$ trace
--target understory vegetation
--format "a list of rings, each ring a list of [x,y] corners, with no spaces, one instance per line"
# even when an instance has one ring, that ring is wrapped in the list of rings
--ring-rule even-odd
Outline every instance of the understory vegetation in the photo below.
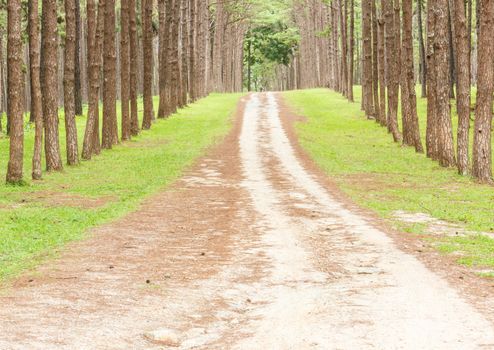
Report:
[[[241,94],[213,94],[186,108],[182,109],[168,119],[155,122],[151,130],[143,132],[138,136],[109,150],[104,150],[99,157],[76,166],[67,168],[62,172],[46,173],[43,181],[28,182],[25,186],[0,185],[0,231],[2,235],[0,242],[0,280],[11,277],[22,270],[35,266],[40,260],[52,255],[67,242],[84,238],[89,228],[117,218],[134,209],[145,197],[170,184],[212,144],[226,134],[230,127],[229,120]],[[8,151],[8,139],[0,139],[0,177],[5,176]],[[32,149],[34,130],[26,131],[26,149]],[[27,169],[31,160],[31,152],[25,152],[24,162]],[[77,123],[82,126],[87,120],[78,116]],[[139,111],[143,102],[139,101]],[[154,100],[156,107],[159,99]],[[60,132],[64,133],[63,124]]]
[[[297,123],[296,128],[302,146],[313,158],[357,204],[371,209],[390,221],[396,228],[412,234],[417,234],[428,240],[442,252],[459,256],[458,262],[476,268],[481,276],[494,276],[489,269],[494,268],[494,239],[487,237],[485,233],[494,232],[494,194],[491,186],[479,184],[471,178],[458,175],[455,168],[445,169],[422,154],[417,154],[414,149],[393,142],[387,131],[376,123],[365,118],[358,97],[355,103],[350,103],[338,93],[325,89],[286,92],[284,96],[300,115],[307,117],[307,122]],[[426,214],[433,218],[445,221],[446,233],[431,229],[429,221],[413,220],[407,222],[399,216],[404,213]],[[426,99],[418,99],[418,108],[421,132],[425,133],[426,113]],[[355,87],[355,96],[360,96],[360,87]]]

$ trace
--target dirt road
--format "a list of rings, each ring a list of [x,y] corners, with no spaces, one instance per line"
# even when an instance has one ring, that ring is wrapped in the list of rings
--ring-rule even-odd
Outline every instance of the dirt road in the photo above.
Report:
[[[284,128],[276,95],[269,93],[252,95],[242,101],[234,130],[224,143],[202,160],[170,190],[150,198],[138,211],[118,221],[95,230],[93,238],[71,246],[58,260],[44,265],[34,273],[23,277],[0,296],[0,349],[162,349],[172,345],[179,349],[460,349],[494,349],[494,328],[489,319],[463,299],[453,287],[428,269],[413,256],[399,250],[392,241],[372,220],[347,207],[302,162]]]

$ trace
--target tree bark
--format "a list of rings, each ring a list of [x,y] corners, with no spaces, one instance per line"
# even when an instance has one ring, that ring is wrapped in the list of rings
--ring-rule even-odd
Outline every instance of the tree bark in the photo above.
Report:
[[[137,27],[137,23],[136,0],[129,0],[129,36],[130,58],[130,86],[129,91],[130,105],[131,135],[136,137],[139,133],[139,126],[137,102],[137,89],[138,81],[137,77],[138,69],[138,50]]]
[[[158,0],[159,22],[159,89],[159,97],[158,118],[165,118],[167,115],[167,103],[168,105],[167,86],[166,67],[169,63],[167,60],[168,34],[169,23],[166,19],[167,9],[168,8],[167,3],[170,1],[164,0]]]
[[[347,46],[348,42],[347,37],[347,4],[348,0],[340,0],[340,10],[339,8],[340,16],[340,20],[341,44],[342,42],[341,51],[341,80],[342,84],[341,86],[342,90],[342,94],[346,97],[348,97],[348,59],[347,55],[348,51]],[[363,1],[369,1],[365,0]]]
[[[348,63],[349,67],[348,80],[348,100],[352,103],[354,100],[353,88],[354,82],[354,56],[355,34],[355,17],[354,4],[354,0],[350,0],[350,35],[348,53]]]
[[[32,163],[32,176],[33,180],[40,180],[42,176],[42,167],[41,162],[42,154],[43,132],[43,124],[42,101],[40,75],[40,63],[39,8],[38,0],[31,0],[28,5],[29,29],[29,43],[31,95],[31,106],[30,110],[31,116],[35,123],[35,135],[33,156]]]
[[[104,73],[103,86],[103,121],[102,144],[102,148],[107,149],[111,149],[113,144],[118,142],[116,107],[116,53],[115,30],[115,0],[105,0],[104,40],[104,48],[103,69]]]
[[[492,152],[491,135],[494,85],[494,73],[492,64],[492,60],[494,53],[494,43],[492,39],[492,34],[494,30],[494,0],[481,0],[480,23],[478,53],[478,81],[477,100],[476,115],[474,129],[473,162],[472,175],[481,182],[486,183],[492,183]]]
[[[171,24],[171,42],[172,46],[170,63],[172,71],[171,76],[170,84],[171,90],[170,97],[171,111],[173,114],[177,110],[179,94],[178,95],[179,79],[179,64],[178,47],[179,43],[178,38],[179,32],[180,10],[180,0],[174,0],[172,10],[173,16]]]
[[[122,122],[121,131],[121,137],[123,141],[130,139],[131,133],[131,127],[129,107],[130,95],[129,91],[130,85],[130,57],[129,34],[129,0],[121,0],[120,17],[121,25],[120,23],[121,33],[120,37],[121,41],[120,46],[120,66],[121,88],[121,124]]]
[[[397,111],[398,107],[399,73],[399,67],[397,67],[396,52],[396,42],[393,0],[383,0],[383,7],[385,19],[385,23],[384,27],[385,31],[385,41],[386,45],[385,62],[388,69],[386,80],[387,81],[388,97],[388,115],[387,117],[388,129],[392,134],[395,142],[401,142],[401,136],[398,127],[398,120]]]
[[[75,0],[75,25],[76,29],[75,44],[75,81],[75,114],[79,116],[83,114],[82,101],[81,73],[81,62],[80,58],[81,52],[81,21],[80,4],[80,0]]]
[[[56,0],[42,0],[42,51],[41,82],[43,94],[43,110],[45,133],[45,147],[46,165],[47,171],[59,171],[63,169],[60,151],[59,138],[58,96],[58,35],[57,12],[57,4]]]
[[[427,87],[427,119],[426,142],[426,153],[428,157],[434,160],[438,160],[438,144],[437,121],[437,95],[436,62],[435,49],[434,45],[436,32],[436,17],[435,10],[436,6],[435,2],[428,1],[427,6]]]
[[[181,51],[181,88],[182,86],[181,106],[187,105],[188,86],[188,57],[189,55],[188,50],[189,46],[188,27],[188,20],[187,16],[188,12],[188,0],[181,0]]]
[[[374,117],[377,123],[379,120],[380,111],[379,98],[379,84],[378,61],[378,36],[377,19],[377,15],[376,0],[371,0],[371,11],[372,19],[371,23],[372,27],[372,79],[373,103]]]
[[[76,29],[75,20],[76,8],[75,10],[77,0],[65,0],[65,17],[66,21],[65,32],[65,45],[64,68],[64,77],[63,81],[64,89],[64,108],[65,120],[66,142],[67,163],[70,165],[74,165],[78,164],[78,151],[77,132],[75,118],[75,68],[76,46]]]
[[[449,32],[448,17],[448,0],[437,0],[437,4],[436,11],[437,15],[436,19],[435,42],[436,72],[437,86],[436,90],[437,98],[436,102],[437,106],[437,126],[439,146],[438,148],[439,154],[439,162],[441,166],[448,167],[456,165],[453,142],[452,123],[451,119],[450,96],[450,86],[444,82],[450,82],[450,72],[449,68],[450,58],[448,30]]]
[[[415,147],[416,152],[423,153],[423,148],[419,128],[419,123],[417,111],[417,105],[415,89],[414,62],[413,43],[412,0],[402,0],[403,20],[402,58],[402,69],[404,73],[402,83],[403,87],[402,94],[402,101],[405,101],[406,109],[402,110],[403,118],[403,144]]]
[[[423,0],[417,0],[417,12],[418,30],[419,52],[420,67],[419,68],[421,88],[421,97],[424,98],[427,96],[427,69],[425,49],[423,31],[423,23],[422,14]]]
[[[14,184],[22,182],[23,178],[23,153],[24,149],[23,116],[23,106],[22,99],[24,86],[22,50],[22,37],[21,28],[22,20],[20,0],[8,0],[7,4],[8,16],[7,22],[8,26],[8,41],[7,45],[8,73],[8,97],[9,101],[8,108],[8,113],[10,120],[10,147],[8,167],[6,179],[7,183]]]
[[[144,112],[142,125],[142,129],[145,130],[150,129],[153,117],[152,85],[153,71],[153,61],[152,38],[152,0],[142,0],[142,13],[143,57],[144,61],[143,68],[143,75],[144,79],[143,84],[143,94]]]
[[[457,101],[458,123],[457,145],[458,161],[458,168],[459,174],[464,175],[468,174],[469,158],[470,106],[471,102],[470,79],[470,38],[471,34],[468,32],[466,12],[464,0],[455,0],[455,25],[458,69],[457,72]]]
[[[382,9],[381,13],[378,19],[378,65],[379,69],[378,73],[379,77],[379,88],[380,92],[379,95],[380,101],[380,105],[378,119],[382,126],[386,126],[387,122],[386,117],[386,91],[385,58],[385,48],[384,25],[384,19],[382,15]]]
[[[101,52],[103,38],[104,18],[104,0],[99,0],[98,10],[96,13],[96,0],[87,0],[87,25],[88,29],[87,33],[88,57],[88,114],[83,145],[82,158],[86,160],[90,160],[93,154],[98,154],[100,149],[99,136],[99,106],[100,84]]]

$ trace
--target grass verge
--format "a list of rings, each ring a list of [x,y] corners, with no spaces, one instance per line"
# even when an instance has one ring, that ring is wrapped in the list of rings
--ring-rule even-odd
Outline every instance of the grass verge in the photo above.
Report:
[[[14,186],[0,185],[0,281],[10,278],[22,271],[32,267],[48,256],[52,255],[67,242],[84,238],[90,228],[117,218],[136,208],[143,198],[171,184],[196,159],[203,154],[206,148],[216,142],[230,130],[229,118],[235,110],[241,94],[212,94],[165,120],[155,122],[151,130],[143,132],[131,141],[121,144],[93,159],[74,167],[66,167],[62,173],[44,174],[44,180],[37,182],[28,181],[25,186]],[[25,178],[29,178],[34,132],[26,126]],[[4,179],[8,158],[8,138],[0,138],[0,178]],[[79,140],[81,140],[86,118],[78,117]],[[64,151],[64,130],[61,124],[60,136]]]
[[[378,126],[375,122],[366,120],[360,109],[360,102],[350,103],[337,93],[324,89],[286,92],[284,95],[288,103],[300,114],[307,117],[307,122],[296,123],[296,130],[303,148],[308,152],[324,171],[330,175],[344,191],[352,197],[358,204],[371,209],[390,221],[396,228],[412,234],[425,235],[442,253],[459,255],[458,262],[479,269],[494,269],[494,240],[477,233],[484,232],[494,232],[494,187],[476,184],[471,178],[458,176],[455,169],[444,169],[424,156],[415,153],[413,149],[393,143],[391,137],[384,128]],[[456,236],[429,232],[430,224],[419,222],[408,222],[397,217],[397,211],[426,214],[432,218],[442,220],[447,224],[472,233]],[[419,98],[418,107],[420,117],[422,134],[425,130],[426,101]],[[360,96],[360,91],[356,87],[355,96]]]

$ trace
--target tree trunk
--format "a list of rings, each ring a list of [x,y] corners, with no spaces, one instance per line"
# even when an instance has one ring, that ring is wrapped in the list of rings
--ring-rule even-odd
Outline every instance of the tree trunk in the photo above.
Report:
[[[406,105],[406,109],[402,110],[403,118],[403,144],[413,146],[417,152],[422,153],[423,149],[420,135],[416,101],[415,84],[415,78],[413,44],[412,0],[402,0],[403,20],[402,58],[402,69],[404,73],[402,83],[403,87],[402,98]]]
[[[480,181],[486,183],[492,183],[492,151],[491,136],[494,86],[494,73],[492,65],[492,60],[494,53],[494,43],[492,39],[492,34],[494,30],[494,0],[481,0],[480,23],[478,54],[478,79],[477,102],[475,124],[474,129],[473,162],[472,175]]]
[[[129,27],[129,0],[121,0],[120,17],[121,25],[120,23],[121,33],[120,37],[121,41],[120,48],[120,61],[121,93],[121,122],[122,124],[121,129],[122,141],[129,140],[131,135],[131,126],[129,108],[129,104],[130,96],[129,92],[130,70],[129,71],[130,64]]]
[[[470,106],[471,102],[470,81],[470,39],[471,34],[468,32],[466,12],[464,0],[455,0],[455,21],[457,64],[458,68],[457,73],[457,101],[458,123],[457,145],[458,161],[458,170],[461,175],[465,175],[468,173],[469,157],[469,140],[470,118]]]
[[[41,82],[43,94],[43,110],[45,133],[45,145],[46,165],[47,171],[59,171],[63,169],[60,151],[59,138],[58,96],[58,35],[57,12],[57,4],[56,0],[42,0],[42,51]]]
[[[138,69],[138,52],[137,25],[136,0],[129,0],[129,30],[130,64],[130,86],[129,90],[130,106],[131,135],[136,137],[139,133],[139,126],[137,102],[137,89],[138,81],[137,77]]]
[[[35,123],[35,135],[33,156],[32,163],[32,176],[33,180],[40,180],[42,176],[41,162],[42,154],[43,130],[43,124],[42,101],[40,75],[40,54],[39,31],[39,5],[38,0],[31,0],[28,5],[29,27],[29,43],[31,95],[31,106],[30,110],[31,116]]]
[[[143,84],[143,94],[144,112],[142,126],[144,130],[150,129],[153,117],[152,85],[153,71],[153,61],[152,38],[152,0],[142,0],[142,21],[143,51],[143,57],[144,61],[143,68],[143,75],[144,79]]]
[[[450,58],[448,30],[449,32],[448,17],[448,0],[437,0],[436,18],[435,44],[437,91],[437,114],[439,150],[439,162],[441,166],[448,167],[456,165],[454,152],[450,102],[450,86],[444,82],[450,82],[450,72],[449,68]]]
[[[419,56],[420,64],[419,68],[421,88],[421,97],[424,98],[427,96],[427,70],[425,50],[424,40],[423,33],[423,27],[422,12],[423,0],[417,0],[417,13],[418,29],[419,51]]]
[[[439,147],[437,127],[438,123],[437,118],[437,88],[436,65],[435,45],[434,45],[436,33],[436,3],[428,0],[427,7],[427,79],[427,118],[426,141],[426,155],[436,161],[439,157]]]
[[[380,109],[379,100],[378,63],[378,40],[377,19],[377,15],[376,0],[371,0],[371,8],[372,22],[371,21],[372,28],[372,76],[373,106],[374,116],[377,123],[379,121]]]
[[[98,10],[96,13],[96,0],[87,0],[87,25],[88,29],[87,34],[87,42],[88,48],[87,52],[88,58],[88,114],[83,144],[82,159],[89,160],[93,154],[98,154],[100,150],[99,135],[99,106],[100,84],[101,58],[101,51],[103,38],[104,18],[104,0],[99,0]]]
[[[111,149],[113,144],[118,143],[116,107],[116,53],[115,30],[115,0],[105,0],[104,40],[104,50],[103,69],[104,73],[103,86],[103,121],[102,144],[102,148],[107,149]]]
[[[195,77],[196,79],[196,56],[197,56],[195,43],[196,37],[197,14],[196,16],[197,8],[197,0],[189,0],[190,14],[190,21],[189,44],[189,63],[190,95],[191,101],[197,100],[197,87]],[[215,36],[215,40],[218,40],[219,36]],[[215,65],[215,69],[222,69],[220,68]],[[217,29],[219,31],[219,24]]]
[[[181,51],[181,83],[182,89],[181,106],[185,106],[188,102],[187,100],[188,86],[188,50],[189,46],[188,27],[188,20],[187,16],[188,12],[188,0],[181,0]]]
[[[159,93],[159,97],[158,118],[165,118],[167,115],[167,104],[169,103],[167,94],[167,90],[166,67],[169,63],[167,59],[168,36],[169,24],[166,17],[169,0],[158,0],[159,22]]]
[[[378,65],[379,69],[378,73],[379,77],[379,86],[380,94],[379,92],[380,102],[380,106],[379,111],[380,113],[378,117],[379,121],[382,126],[386,126],[387,122],[386,117],[386,77],[385,73],[386,69],[385,64],[385,50],[384,23],[384,19],[382,15],[382,9],[378,21]]]
[[[83,114],[82,101],[81,73],[81,59],[80,61],[81,53],[81,24],[80,1],[76,0],[75,3],[75,25],[76,29],[75,44],[75,103],[75,114],[79,116]]]
[[[75,22],[76,8],[75,10],[77,0],[65,0],[65,14],[66,18],[65,37],[64,75],[63,83],[64,87],[64,109],[65,119],[66,141],[67,163],[70,165],[74,165],[78,164],[78,151],[77,132],[75,118],[75,68],[76,46],[76,27]]]
[[[456,44],[454,40],[454,31],[455,31],[451,13],[454,10],[450,4],[450,2],[456,0],[448,0],[448,39],[449,43],[448,47],[449,51],[449,61],[450,83],[450,98],[453,99],[455,98],[455,94],[456,72],[456,61],[455,50],[456,50],[455,46]]]
[[[348,72],[348,59],[347,55],[348,51],[347,46],[348,41],[347,38],[347,0],[338,0],[340,1],[340,27],[342,47],[341,48],[341,70],[342,94],[346,97],[348,97],[348,80],[347,76]],[[342,1],[345,3],[341,4]]]
[[[8,167],[6,179],[7,183],[15,184],[23,181],[23,144],[24,140],[23,127],[23,106],[22,99],[24,86],[22,48],[22,39],[21,26],[22,22],[21,5],[21,0],[8,0],[7,4],[8,8],[8,41],[7,45],[8,69],[8,97],[9,101],[8,108],[8,113],[10,120],[10,149]]]
[[[180,0],[174,0],[172,10],[173,15],[171,25],[171,42],[172,46],[170,64],[172,70],[171,75],[170,85],[171,91],[170,95],[171,111],[173,114],[177,110],[179,94],[178,95],[179,77],[179,68],[178,45],[179,43],[178,38],[179,32],[180,10]]]
[[[388,91],[388,115],[387,117],[388,129],[392,134],[395,142],[401,142],[401,136],[398,129],[398,119],[397,115],[398,103],[398,96],[399,82],[398,84],[399,69],[396,65],[396,42],[394,16],[393,0],[383,0],[383,8],[385,19],[385,39],[386,47],[385,60],[388,71],[386,79]]]
[[[348,55],[349,68],[348,79],[348,100],[352,103],[354,100],[353,88],[354,82],[354,56],[355,34],[355,17],[354,4],[354,0],[350,0],[350,35]]]

